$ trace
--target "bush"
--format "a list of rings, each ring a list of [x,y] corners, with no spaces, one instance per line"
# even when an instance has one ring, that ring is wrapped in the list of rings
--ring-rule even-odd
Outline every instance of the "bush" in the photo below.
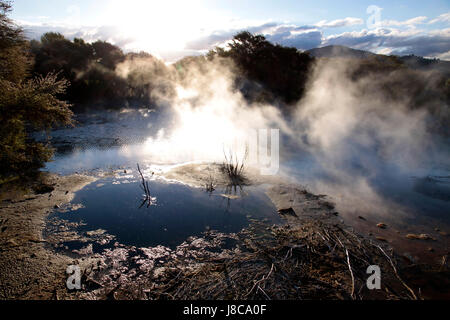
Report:
[[[254,35],[248,32],[241,32],[234,36],[233,40],[228,46],[227,50],[218,47],[207,55],[210,59],[217,55],[223,57],[228,57],[232,59],[240,69],[243,77],[258,82],[275,97],[288,104],[296,103],[303,95],[311,66],[314,60],[309,54],[300,52],[295,48],[281,46],[272,44],[261,35]]]
[[[29,78],[29,70],[32,65],[32,60],[28,54],[28,44],[23,35],[23,31],[15,25],[7,16],[12,7],[6,2],[0,1],[0,58],[1,63],[0,84],[0,181],[16,176],[23,176],[36,173],[52,155],[52,151],[49,147],[35,141],[31,137],[31,132],[35,130],[49,130],[55,126],[71,124],[72,113],[67,103],[57,98],[64,93],[68,83],[64,80],[58,80],[55,74],[33,78]]]

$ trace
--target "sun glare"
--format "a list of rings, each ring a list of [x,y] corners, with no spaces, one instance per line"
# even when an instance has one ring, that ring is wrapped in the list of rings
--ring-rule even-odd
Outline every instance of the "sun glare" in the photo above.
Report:
[[[132,40],[131,49],[136,48],[144,48],[152,53],[157,52],[177,51],[185,49],[187,42],[201,35],[210,26],[217,22],[217,18],[202,5],[202,1],[197,0],[189,1],[176,1],[172,0],[164,1],[148,1],[130,0],[124,5],[122,1],[112,0],[108,8],[104,14],[104,18],[109,24],[117,26],[123,36]]]

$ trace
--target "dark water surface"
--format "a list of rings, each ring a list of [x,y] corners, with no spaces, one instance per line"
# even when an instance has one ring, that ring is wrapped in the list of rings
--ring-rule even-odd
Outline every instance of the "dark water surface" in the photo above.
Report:
[[[122,244],[140,247],[151,247],[159,245],[174,247],[180,244],[190,236],[199,236],[207,230],[214,230],[226,233],[238,232],[249,225],[251,219],[264,220],[272,224],[281,222],[276,210],[262,188],[250,187],[244,187],[231,193],[233,200],[225,197],[227,190],[220,190],[210,193],[198,188],[192,188],[181,184],[152,180],[149,184],[152,196],[156,198],[155,204],[149,207],[145,205],[141,207],[143,196],[139,181],[118,181],[113,178],[97,181],[77,193],[73,203],[82,204],[83,208],[74,211],[62,213],[55,213],[58,217],[71,222],[82,222],[86,224],[77,230],[81,232],[97,229],[102,229],[115,236],[117,241]]]

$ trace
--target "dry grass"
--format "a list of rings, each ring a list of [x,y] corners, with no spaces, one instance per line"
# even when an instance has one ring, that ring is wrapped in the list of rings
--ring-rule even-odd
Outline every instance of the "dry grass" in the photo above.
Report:
[[[331,226],[315,221],[308,221],[301,227],[273,227],[270,234],[262,235],[259,229],[256,233],[251,230],[242,234],[244,244],[225,258],[223,255],[213,256],[206,261],[197,261],[197,267],[180,269],[174,265],[152,292],[152,298],[159,299],[167,298],[188,300],[205,299],[220,300],[224,299],[253,300],[285,300],[320,299],[343,300],[382,299],[384,300],[417,299],[419,294],[408,287],[398,274],[394,263],[395,259],[392,255],[388,255],[379,245],[365,240],[338,226]],[[379,265],[383,271],[382,290],[367,290],[366,281],[369,276],[366,272],[369,265]]]
[[[246,147],[244,155],[241,160],[237,155],[230,150],[227,155],[224,149],[224,157],[225,159],[221,166],[222,172],[226,174],[229,178],[232,185],[240,185],[244,183],[245,179],[244,172],[245,174],[245,164],[248,158],[249,151],[247,145]]]
[[[216,187],[216,183],[210,168],[209,166],[208,169],[209,173],[208,178],[206,182],[205,187],[206,192],[210,193],[214,192]]]

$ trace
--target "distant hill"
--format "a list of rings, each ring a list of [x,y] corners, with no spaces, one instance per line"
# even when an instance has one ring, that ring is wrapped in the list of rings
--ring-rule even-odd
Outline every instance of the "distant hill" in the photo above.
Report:
[[[376,56],[376,54],[366,51],[353,49],[348,47],[336,45],[328,46],[313,49],[306,51],[306,52],[313,56],[317,58],[350,58],[363,59],[372,57]]]
[[[305,52],[317,58],[338,58],[361,59],[380,57],[384,56],[372,53],[372,52],[354,49],[348,47],[335,45],[312,49]],[[406,56],[398,56],[399,60],[412,69],[426,71],[438,71],[450,78],[450,61],[446,61],[437,59],[430,59],[412,55]]]

